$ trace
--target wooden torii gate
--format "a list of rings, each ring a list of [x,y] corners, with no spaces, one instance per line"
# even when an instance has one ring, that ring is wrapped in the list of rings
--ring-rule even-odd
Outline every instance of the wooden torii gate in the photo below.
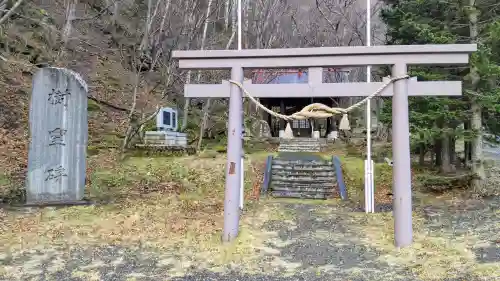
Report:
[[[405,45],[307,48],[272,49],[173,51],[173,58],[179,59],[179,68],[195,70],[210,69],[231,69],[231,80],[239,82],[255,97],[279,98],[284,97],[340,97],[367,96],[376,91],[385,82],[329,83],[322,83],[322,67],[350,67],[376,65],[391,65],[393,78],[407,75],[408,65],[433,65],[468,64],[469,55],[477,50],[476,44],[451,44],[449,45]],[[443,81],[419,82],[414,79],[396,81],[382,92],[382,96],[392,96],[392,112],[393,184],[393,207],[395,247],[409,246],[412,242],[412,198],[410,156],[408,96],[462,95],[461,81]],[[222,84],[210,85],[185,84],[185,97],[196,97],[229,98],[229,120],[225,193],[223,241],[230,241],[237,237],[239,229],[239,190],[240,160],[242,156],[242,90],[237,86],[223,80]],[[248,81],[244,82],[243,69],[264,69],[267,68],[309,68],[309,84],[253,84]]]

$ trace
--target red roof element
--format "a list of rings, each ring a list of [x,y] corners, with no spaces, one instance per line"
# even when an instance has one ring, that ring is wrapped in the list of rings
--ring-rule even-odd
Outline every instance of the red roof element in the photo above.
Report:
[[[302,69],[257,69],[252,71],[254,73],[302,73],[305,71]],[[326,68],[323,70],[326,70],[328,72],[343,72],[348,71],[341,68]]]
[[[288,74],[293,73],[297,73],[297,74],[300,79],[304,72],[304,70],[302,69],[257,69],[252,71],[254,75],[255,84],[256,83],[261,83],[265,81],[267,77],[268,78],[273,75]],[[326,68],[325,70],[328,72],[343,72],[347,71],[340,68]]]

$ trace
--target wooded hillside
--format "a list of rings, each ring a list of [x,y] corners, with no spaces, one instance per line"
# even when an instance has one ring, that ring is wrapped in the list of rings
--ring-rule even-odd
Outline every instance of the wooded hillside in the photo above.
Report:
[[[211,72],[195,73],[178,71],[170,57],[172,49],[213,49],[236,48],[236,13],[234,1],[164,0],[133,1],[129,0],[103,1],[71,0],[67,1],[18,1],[3,1],[4,13],[1,42],[2,58],[2,111],[0,125],[2,129],[2,166],[19,162],[20,155],[25,159],[27,140],[27,116],[32,75],[37,68],[49,65],[70,68],[80,73],[90,86],[89,122],[91,143],[102,143],[102,137],[108,144],[121,145],[124,137],[131,134],[155,112],[157,106],[173,105],[185,110],[181,126],[189,132],[192,139],[198,138],[202,106],[210,103],[201,99],[185,103],[182,93],[183,84],[190,81],[198,83],[217,82],[227,73]],[[244,25],[243,48],[305,47],[320,46],[363,45],[363,25],[362,6],[353,1],[316,1],[309,2],[261,1],[244,1]],[[214,101],[210,106],[207,128],[216,130],[225,127],[225,101]],[[331,36],[332,32],[339,36]]]

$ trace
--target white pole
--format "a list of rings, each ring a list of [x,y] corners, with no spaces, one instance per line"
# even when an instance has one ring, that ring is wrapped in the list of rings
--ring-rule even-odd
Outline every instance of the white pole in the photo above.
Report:
[[[373,214],[375,211],[374,194],[374,187],[375,189],[374,182],[374,177],[375,169],[374,162],[375,161],[371,160],[371,176],[370,181],[372,185],[372,189],[371,204],[371,209]]]
[[[240,182],[240,203],[239,205],[241,210],[243,209],[244,203],[244,159],[245,158],[241,157],[241,165]]]
[[[237,14],[238,24],[238,50],[242,50],[242,0],[238,0]]]
[[[237,17],[238,25],[237,23],[238,31],[238,50],[242,50],[242,0],[238,0],[237,5]],[[240,170],[240,200],[239,205],[241,210],[243,210],[244,204],[244,161],[243,154],[241,155]],[[244,111],[242,111],[243,117],[243,122],[244,120]],[[243,139],[243,134],[241,136]]]
[[[370,203],[369,205],[370,199],[370,189],[368,185],[369,181],[367,180],[368,176],[368,160],[363,161],[364,165],[365,173],[365,213],[369,213],[370,211]]]
[[[367,156],[365,170],[365,187],[367,190],[365,191],[366,201],[365,211],[374,213],[374,192],[373,171],[371,155],[371,102],[372,101],[368,100],[366,106],[366,124],[367,130],[366,134],[367,142]],[[366,28],[366,45],[371,47],[371,1],[367,0],[366,11],[366,17],[367,21]],[[371,66],[367,66],[367,78],[366,76],[367,83],[371,83]]]

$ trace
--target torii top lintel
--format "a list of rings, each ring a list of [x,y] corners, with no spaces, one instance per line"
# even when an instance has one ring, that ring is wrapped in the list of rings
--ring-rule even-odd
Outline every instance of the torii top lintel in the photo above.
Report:
[[[377,65],[385,65],[404,64],[408,65],[435,64],[466,64],[469,60],[469,55],[477,50],[477,44],[444,44],[442,45],[394,45],[372,46],[336,47],[302,48],[267,49],[227,50],[201,50],[173,51],[173,58],[179,59],[179,68],[184,69],[229,69],[233,67],[254,68],[285,68],[318,67],[356,66]]]

